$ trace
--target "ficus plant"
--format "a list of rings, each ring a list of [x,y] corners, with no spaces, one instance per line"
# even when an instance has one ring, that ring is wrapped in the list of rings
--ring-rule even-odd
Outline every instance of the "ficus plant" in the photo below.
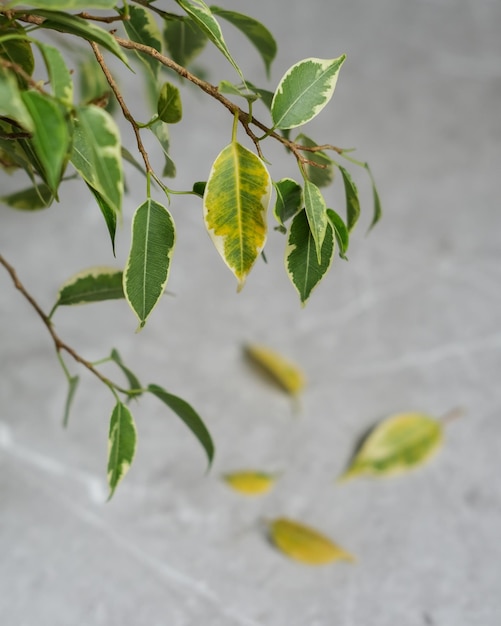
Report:
[[[204,447],[210,465],[214,452],[214,443],[200,416],[186,401],[156,384],[143,385],[114,349],[100,362],[91,362],[66,343],[57,332],[53,317],[58,307],[123,298],[143,327],[166,289],[176,240],[175,215],[177,195],[190,193],[201,206],[204,222],[215,248],[236,279],[238,291],[244,286],[247,276],[264,250],[270,218],[284,237],[286,270],[303,306],[330,267],[336,253],[345,260],[350,237],[361,212],[357,188],[347,165],[365,169],[374,199],[371,227],[378,221],[382,210],[368,163],[354,159],[351,151],[310,137],[302,128],[323,110],[332,98],[345,55],[330,59],[307,58],[292,65],[273,89],[253,84],[244,76],[235,53],[228,50],[221,24],[230,23],[254,45],[264,64],[263,79],[268,79],[278,46],[269,30],[253,17],[207,4],[202,0],[171,0],[168,4],[146,0],[38,0],[20,4],[15,0],[0,6],[0,165],[4,176],[15,174],[18,190],[1,194],[1,203],[16,210],[33,211],[47,208],[58,201],[61,185],[76,178],[102,215],[113,256],[125,189],[123,165],[126,161],[144,174],[144,199],[132,217],[132,234],[128,258],[123,270],[98,267],[84,270],[62,284],[51,311],[44,311],[22,283],[14,267],[0,254],[0,263],[47,327],[69,386],[63,420],[66,424],[80,377],[72,372],[74,364],[85,368],[110,390],[115,402],[109,429],[108,482],[111,496],[133,461],[136,444],[136,431],[129,401],[147,393],[155,396],[183,420]],[[181,190],[170,187],[177,170],[169,145],[169,125],[183,123],[182,91],[189,82],[228,111],[228,145],[223,145],[204,181],[194,181],[191,189]],[[234,69],[234,81],[209,82],[193,71],[193,61],[209,46],[214,46]],[[144,80],[144,106],[150,109],[149,119],[140,121],[132,113],[119,85],[124,74],[133,70]],[[290,160],[291,176],[274,181],[266,146],[277,142],[284,147],[284,158]],[[326,189],[336,178],[344,187],[346,205],[342,215],[330,207]],[[159,142],[165,158],[160,169],[153,166],[143,138],[149,134]],[[122,116],[133,129],[134,145],[123,145],[115,118]],[[102,373],[101,363],[112,361],[128,383],[121,386]],[[260,99],[267,118],[257,119],[253,105]]]

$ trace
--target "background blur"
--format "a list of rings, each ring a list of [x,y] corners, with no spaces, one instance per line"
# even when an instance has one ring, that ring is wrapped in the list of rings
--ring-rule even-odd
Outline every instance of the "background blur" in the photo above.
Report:
[[[385,211],[383,222],[366,238],[372,204],[369,182],[362,171],[352,170],[362,194],[363,220],[352,242],[348,263],[339,260],[303,310],[283,268],[284,237],[271,231],[267,248],[268,264],[258,263],[241,294],[205,233],[197,198],[174,197],[171,208],[179,233],[168,292],[141,333],[135,335],[136,320],[121,301],[58,311],[54,320],[61,335],[90,359],[105,357],[114,345],[145,382],[156,382],[189,400],[205,418],[218,446],[214,469],[206,476],[203,451],[185,427],[155,399],[144,398],[133,410],[140,435],[135,464],[110,503],[104,504],[107,431],[113,398],[84,372],[68,430],[60,428],[66,386],[46,331],[1,270],[0,284],[0,623],[10,626],[369,626],[498,626],[501,622],[501,387],[501,212],[500,208],[501,108],[501,3],[496,0],[330,0],[249,2],[227,0],[222,6],[251,14],[270,28],[280,45],[269,88],[273,89],[286,69],[301,58],[347,56],[332,103],[305,131],[315,139],[357,149],[356,156],[371,163]],[[101,215],[81,187],[71,188],[51,210],[28,216],[2,208],[0,249],[47,311],[64,279],[90,265],[114,263]],[[334,485],[361,433],[387,414],[416,409],[438,417],[458,405],[466,413],[447,427],[444,449],[430,464],[406,476],[380,481],[361,479],[342,485]],[[185,122],[173,129],[172,153],[180,174],[172,186],[179,190],[206,178],[213,159],[230,139],[231,121],[223,108],[192,88],[184,92]],[[268,544],[261,520],[288,515],[320,530],[357,556],[357,563],[311,568],[288,560]],[[255,377],[242,358],[243,342],[265,343],[302,365],[309,382],[298,414],[284,394]],[[248,467],[283,473],[271,494],[250,500],[231,491],[220,480],[221,473]],[[230,25],[222,22],[228,45],[250,79],[263,85],[261,59]],[[130,174],[125,226],[118,239],[118,267],[127,257],[131,213],[144,198],[143,180]],[[296,176],[295,164],[286,154],[271,147],[272,177]],[[231,68],[215,50],[211,82],[234,78]],[[329,198],[342,202],[342,184]],[[137,92],[141,85],[128,76],[127,83]]]

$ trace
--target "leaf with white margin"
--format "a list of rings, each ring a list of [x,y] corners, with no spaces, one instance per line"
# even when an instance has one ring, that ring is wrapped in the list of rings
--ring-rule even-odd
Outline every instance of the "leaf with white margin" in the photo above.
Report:
[[[332,97],[337,81],[339,71],[346,57],[344,54],[337,58],[328,60],[313,58],[302,60],[291,67],[282,78],[276,90],[271,107],[271,111],[274,127],[283,130],[297,127],[311,120],[325,107]]]
[[[123,271],[108,267],[96,266],[79,272],[68,279],[59,289],[58,296],[54,309],[59,306],[70,306],[124,298],[122,282]]]
[[[128,407],[124,404],[118,401],[113,410],[110,421],[108,441],[108,460],[107,475],[110,492],[108,500],[112,497],[117,486],[129,470],[135,454],[137,436],[136,427],[131,413]]]
[[[73,104],[73,84],[70,72],[62,54],[57,48],[38,41],[36,43],[40,50],[47,68],[50,83],[54,97],[59,100],[70,106]]]
[[[321,251],[328,224],[327,211],[325,200],[319,188],[308,180],[305,180],[304,191],[304,197],[305,209],[311,233],[314,241],[317,254],[317,258],[319,263],[321,262]]]

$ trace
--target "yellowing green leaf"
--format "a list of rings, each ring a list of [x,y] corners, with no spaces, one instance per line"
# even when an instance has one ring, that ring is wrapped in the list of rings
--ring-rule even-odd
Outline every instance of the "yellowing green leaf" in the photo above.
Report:
[[[270,522],[270,536],[277,548],[290,558],[311,565],[320,565],[339,560],[352,562],[355,560],[353,556],[328,538],[314,529],[287,518],[279,518]]]
[[[295,364],[269,348],[265,346],[252,344],[245,347],[246,354],[252,361],[258,365],[281,387],[291,395],[295,395],[299,393],[304,389],[305,383],[305,377],[301,369]]]
[[[380,476],[402,473],[422,464],[438,451],[443,441],[443,435],[442,424],[437,420],[419,412],[410,412],[397,414],[389,417],[374,428],[364,440],[347,470],[341,475],[340,480],[344,480],[359,475],[366,474]]]
[[[268,172],[260,158],[237,142],[232,142],[217,157],[212,167],[204,194],[204,214],[206,226],[213,242],[220,255],[238,280],[238,290],[242,288],[247,276],[265,244],[267,232],[267,213],[271,192],[271,180]]]
[[[226,474],[222,477],[230,487],[239,492],[246,495],[260,495],[269,492],[275,484],[276,476],[254,470],[244,470],[242,471]]]

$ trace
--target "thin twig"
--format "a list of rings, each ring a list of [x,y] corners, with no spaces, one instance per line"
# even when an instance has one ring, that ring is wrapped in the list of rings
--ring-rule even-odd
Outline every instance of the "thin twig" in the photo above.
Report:
[[[77,13],[76,16],[87,20],[100,22],[110,24],[119,21],[127,21],[130,19],[128,15],[122,14],[124,15],[110,16],[100,16],[92,15],[86,12]]]

